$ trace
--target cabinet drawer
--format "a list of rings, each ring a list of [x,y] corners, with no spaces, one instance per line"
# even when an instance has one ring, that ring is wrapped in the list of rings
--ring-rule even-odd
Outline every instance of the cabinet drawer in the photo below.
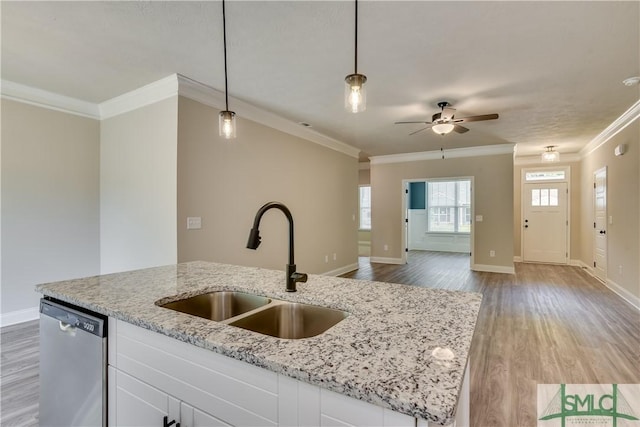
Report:
[[[278,378],[277,374],[153,332],[132,325],[118,320],[115,335],[115,364],[118,369],[170,394],[194,407],[199,408],[232,425],[276,425],[278,420]]]

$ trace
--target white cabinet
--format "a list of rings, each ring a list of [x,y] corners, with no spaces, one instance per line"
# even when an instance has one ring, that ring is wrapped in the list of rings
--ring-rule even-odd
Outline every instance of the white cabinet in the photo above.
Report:
[[[185,403],[166,393],[112,367],[109,367],[109,381],[113,386],[113,392],[110,396],[110,407],[109,426],[161,427],[224,427],[230,425],[204,412]]]
[[[180,427],[229,427],[230,425],[206,413],[183,402],[181,402],[181,423]]]
[[[425,426],[426,422],[356,399],[296,380],[124,322],[109,319],[109,424],[113,426],[163,426],[163,417],[167,416],[169,421],[180,422],[180,427],[228,426],[412,426]]]
[[[176,399],[164,392],[148,385],[122,372],[110,367],[109,372],[109,384],[113,385],[113,391],[109,397],[109,426],[161,427],[173,421],[180,422],[180,402]]]

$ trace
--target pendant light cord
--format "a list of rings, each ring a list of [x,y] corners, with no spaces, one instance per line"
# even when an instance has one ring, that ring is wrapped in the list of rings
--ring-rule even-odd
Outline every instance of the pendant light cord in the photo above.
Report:
[[[358,0],[355,0],[355,46],[354,67],[354,73],[357,74],[357,68],[358,46]]]
[[[225,0],[222,0],[223,18],[223,34],[224,56],[224,64],[225,86],[225,108],[227,112],[229,110],[228,105],[228,92],[227,69],[227,54],[226,31],[226,21],[225,4]]]

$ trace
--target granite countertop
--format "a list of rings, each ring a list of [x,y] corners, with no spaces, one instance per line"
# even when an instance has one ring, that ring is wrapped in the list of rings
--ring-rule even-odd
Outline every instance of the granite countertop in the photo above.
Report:
[[[308,283],[299,283],[297,293],[285,293],[284,272],[257,268],[205,262],[190,262],[181,264],[40,285],[36,289],[45,295],[83,307],[278,373],[431,422],[445,425],[453,421],[481,300],[480,294],[356,280],[309,274]],[[321,335],[299,340],[280,339],[156,306],[155,301],[174,296],[186,297],[217,290],[236,290],[283,300],[306,303],[340,309],[351,313],[348,317]]]

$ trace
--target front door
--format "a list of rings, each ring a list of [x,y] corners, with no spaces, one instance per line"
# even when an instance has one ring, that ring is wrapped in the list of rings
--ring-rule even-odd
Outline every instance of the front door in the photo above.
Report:
[[[568,232],[568,218],[567,211],[568,187],[567,183],[541,183],[525,183],[523,198],[523,230],[522,234],[523,242],[523,261],[528,262],[567,264],[568,260],[567,240]]]
[[[607,206],[606,191],[607,187],[606,182],[607,172],[606,168],[598,169],[594,174],[594,242],[594,273],[600,280],[605,281],[607,274],[607,217]]]

